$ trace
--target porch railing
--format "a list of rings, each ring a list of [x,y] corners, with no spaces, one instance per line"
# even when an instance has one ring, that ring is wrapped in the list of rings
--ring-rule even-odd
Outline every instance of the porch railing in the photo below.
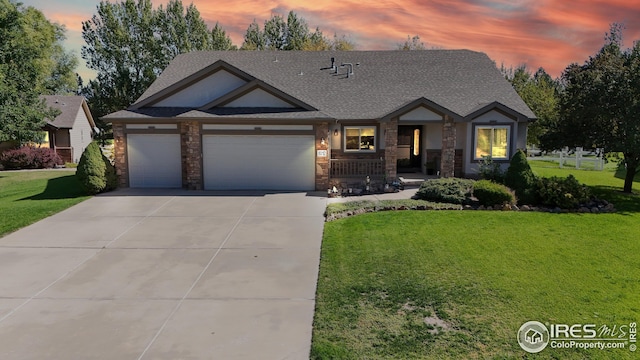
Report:
[[[373,178],[382,178],[385,173],[385,164],[384,160],[374,159],[330,159],[330,176],[333,178],[345,178],[366,177],[367,175]]]
[[[73,162],[73,155],[72,157],[73,152],[73,148],[71,147],[60,147],[56,146],[55,148],[54,146],[54,151],[59,155],[64,162]]]

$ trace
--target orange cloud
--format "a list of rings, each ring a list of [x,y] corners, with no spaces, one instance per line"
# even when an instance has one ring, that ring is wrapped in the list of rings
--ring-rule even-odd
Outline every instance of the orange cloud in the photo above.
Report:
[[[451,49],[462,48],[485,52],[499,64],[512,65],[526,64],[533,69],[543,67],[554,76],[558,76],[566,66],[573,62],[582,62],[599,49],[611,22],[622,22],[626,23],[625,38],[629,40],[640,40],[640,2],[625,0],[580,0],[568,1],[546,0],[350,0],[260,0],[192,0],[209,26],[219,22],[237,45],[241,44],[247,27],[254,19],[261,25],[273,14],[286,15],[291,9],[304,18],[312,29],[319,27],[326,36],[345,34],[357,44],[358,49],[393,49],[408,36],[419,35],[428,46]],[[44,0],[23,0],[29,5],[41,8],[49,18],[66,26],[74,42],[80,41],[81,22],[90,19],[99,0],[86,1],[81,8],[61,5],[72,0],[61,0],[54,6]],[[153,1],[155,7],[167,1]],[[629,41],[624,45],[631,46],[633,42]]]

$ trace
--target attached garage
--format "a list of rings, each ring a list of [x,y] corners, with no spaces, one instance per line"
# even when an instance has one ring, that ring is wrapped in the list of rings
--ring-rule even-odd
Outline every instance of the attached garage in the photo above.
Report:
[[[315,189],[315,151],[313,135],[202,135],[204,189],[209,190],[293,190],[306,191]]]
[[[182,187],[181,153],[180,138],[180,134],[127,134],[127,147],[129,174],[129,186],[133,188],[178,188]]]

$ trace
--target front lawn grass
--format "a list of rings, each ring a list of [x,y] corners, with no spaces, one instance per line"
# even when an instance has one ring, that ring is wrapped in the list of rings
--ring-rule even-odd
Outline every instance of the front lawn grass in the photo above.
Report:
[[[471,211],[412,211],[371,213],[325,223],[311,354],[313,359],[349,359],[534,358],[520,348],[516,340],[517,329],[526,321],[535,320],[545,323],[592,323],[611,326],[640,321],[640,281],[640,196],[621,194],[622,180],[614,177],[614,171],[583,171],[572,169],[553,169],[531,163],[538,176],[565,176],[570,173],[589,185],[604,199],[611,199],[621,211],[614,214],[558,214],[531,212]],[[627,349],[609,350],[552,349],[548,347],[535,358],[604,359],[638,357]],[[438,317],[452,328],[437,332],[423,321],[425,317]]]
[[[82,191],[75,175],[75,171],[57,170],[43,170],[39,171],[6,171],[0,172],[0,218],[0,236],[4,235],[61,211],[89,198]]]

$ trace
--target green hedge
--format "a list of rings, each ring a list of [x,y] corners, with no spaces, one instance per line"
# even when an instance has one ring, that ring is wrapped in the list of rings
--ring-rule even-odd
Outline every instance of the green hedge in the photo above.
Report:
[[[558,177],[544,178],[538,178],[536,184],[536,194],[538,198],[538,203],[545,206],[552,207],[558,207],[564,209],[576,208],[581,204],[588,202],[590,198],[590,193],[589,188],[579,182],[572,174],[565,178]]]
[[[102,153],[96,142],[92,142],[87,147],[83,153],[77,167],[76,175],[82,186],[85,191],[90,194],[95,194],[115,189],[117,186],[117,179],[114,167]]]
[[[532,204],[536,202],[535,192],[536,178],[527,160],[526,155],[522,150],[518,150],[511,159],[509,167],[505,175],[504,182],[505,185],[514,190],[520,204]]]
[[[479,180],[474,184],[473,193],[480,203],[482,205],[487,206],[491,206],[507,204],[515,204],[516,201],[515,196],[511,189],[503,185],[492,182],[488,180]]]
[[[442,178],[440,179],[436,179],[428,180],[422,183],[420,188],[417,192],[416,195],[419,199],[431,201],[458,204],[463,204],[470,198],[473,188],[474,180],[457,178]]]

